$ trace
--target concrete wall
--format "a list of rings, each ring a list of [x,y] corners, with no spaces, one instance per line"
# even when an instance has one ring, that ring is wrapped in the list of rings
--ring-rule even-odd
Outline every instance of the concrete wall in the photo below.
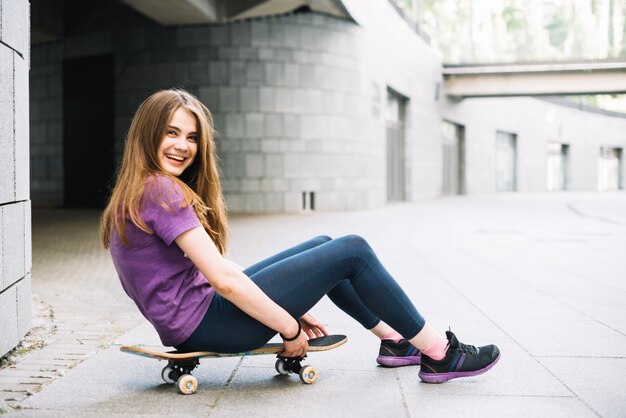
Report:
[[[197,94],[214,112],[225,194],[232,212],[295,212],[301,209],[303,191],[316,193],[316,209],[360,209],[385,204],[385,123],[384,114],[387,88],[391,87],[409,99],[407,173],[407,195],[437,193],[420,173],[430,162],[428,151],[439,118],[433,105],[439,69],[438,59],[386,2],[375,2],[376,10],[356,6],[355,11],[362,10],[359,23],[310,13],[282,16],[222,25],[163,28],[119,4],[112,3],[109,10],[99,12],[99,26],[107,28],[96,32],[82,30],[63,41],[33,48],[32,95],[32,191],[34,204],[58,206],[63,202],[62,153],[62,62],[64,58],[114,52],[116,61],[116,125],[117,153],[121,154],[122,140],[137,105],[150,93],[163,87],[182,86]],[[373,19],[377,17],[400,30],[381,32]],[[109,29],[102,16],[108,14],[111,21]],[[414,164],[415,154],[421,159]]]
[[[362,47],[367,51],[363,69],[370,75],[374,89],[371,106],[380,109],[380,116],[375,115],[379,109],[372,113],[372,123],[376,128],[369,131],[375,137],[374,141],[384,145],[385,140],[384,107],[387,87],[407,98],[405,137],[406,152],[405,169],[406,188],[405,194],[408,201],[438,196],[441,192],[438,183],[441,170],[440,130],[441,110],[437,104],[442,100],[441,89],[441,60],[437,52],[413,31],[388,1],[379,1],[343,0],[344,5],[361,29],[362,35],[364,41]],[[385,148],[379,148],[377,158],[382,167],[377,175],[384,189]],[[379,204],[385,203],[379,200]]]
[[[0,357],[11,350],[31,327],[31,235],[30,231],[31,225],[29,190],[29,106],[28,102],[29,88],[28,78],[29,66],[29,0],[0,0],[0,148],[4,154],[0,161],[0,266]]]
[[[626,149],[626,118],[600,114],[559,105],[543,100],[531,98],[498,98],[482,99],[467,99],[460,102],[446,101],[442,107],[442,112],[447,120],[465,126],[466,146],[466,176],[467,192],[471,194],[495,192],[496,185],[495,172],[496,131],[502,131],[517,134],[517,190],[522,191],[546,191],[547,142],[557,142],[569,145],[569,167],[568,190],[597,190],[598,178],[598,159],[601,146],[608,146]],[[622,170],[622,179],[626,178]]]

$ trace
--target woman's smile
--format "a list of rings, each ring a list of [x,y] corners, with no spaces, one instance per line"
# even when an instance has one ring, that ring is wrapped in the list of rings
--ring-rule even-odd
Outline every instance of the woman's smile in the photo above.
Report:
[[[178,166],[182,165],[186,158],[178,155],[165,153],[165,155],[170,161],[170,163]]]

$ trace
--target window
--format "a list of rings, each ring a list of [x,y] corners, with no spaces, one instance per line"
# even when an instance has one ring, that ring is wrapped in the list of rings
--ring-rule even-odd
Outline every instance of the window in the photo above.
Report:
[[[548,191],[567,190],[568,170],[568,159],[569,147],[568,145],[555,142],[551,142],[547,144],[547,156],[546,179],[546,187]]]
[[[607,191],[618,190],[622,188],[621,174],[622,170],[622,148],[601,147],[598,163],[598,190],[603,191]]]
[[[517,188],[516,174],[517,156],[517,138],[515,134],[497,131],[496,140],[496,191],[515,191]]]
[[[465,193],[465,157],[464,126],[447,121],[442,121],[442,147],[443,164],[442,193],[448,195],[462,194]]]

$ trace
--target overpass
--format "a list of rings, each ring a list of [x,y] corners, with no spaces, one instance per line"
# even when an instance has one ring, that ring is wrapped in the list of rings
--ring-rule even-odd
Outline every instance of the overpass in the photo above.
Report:
[[[524,96],[578,95],[615,94],[626,93],[626,60],[597,60],[593,61],[495,64],[444,65],[443,69],[444,87],[444,93],[449,96],[459,98],[483,97]]]

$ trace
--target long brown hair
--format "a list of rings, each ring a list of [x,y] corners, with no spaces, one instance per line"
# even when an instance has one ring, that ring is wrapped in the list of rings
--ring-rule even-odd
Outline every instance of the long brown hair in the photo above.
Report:
[[[117,174],[117,179],[108,204],[103,213],[100,224],[100,236],[105,248],[109,248],[111,235],[114,228],[125,245],[130,245],[126,235],[126,219],[147,233],[153,233],[138,215],[146,180],[151,175],[158,174],[168,176],[180,185],[184,195],[184,205],[192,205],[201,223],[216,245],[222,255],[226,255],[228,230],[225,205],[221,190],[215,143],[212,117],[210,111],[193,95],[181,89],[170,89],[154,93],[143,102],[136,111],[127,135],[122,162]],[[193,162],[179,178],[167,173],[159,166],[157,150],[166,132],[173,113],[182,107],[195,118],[197,126],[197,139],[198,151]]]

